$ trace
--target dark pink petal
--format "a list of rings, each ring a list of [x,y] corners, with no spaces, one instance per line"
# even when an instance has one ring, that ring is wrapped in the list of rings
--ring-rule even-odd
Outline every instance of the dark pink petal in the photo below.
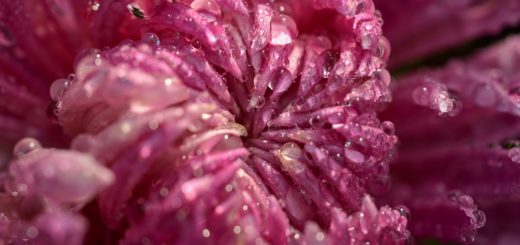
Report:
[[[515,0],[496,1],[492,0],[446,1],[438,1],[432,0],[420,1],[410,0],[400,1],[397,5],[393,1],[375,0],[376,6],[380,9],[385,20],[384,30],[394,50],[391,63],[392,66],[408,64],[425,55],[432,55],[437,51],[455,47],[476,38],[487,35],[496,35],[505,27],[512,27],[520,23],[520,18],[517,13],[520,9],[520,3]]]
[[[473,222],[473,214],[456,207],[446,198],[448,190],[460,190],[468,195],[463,198],[474,202],[484,211],[496,209],[496,205],[515,201],[518,194],[518,182],[516,177],[520,169],[516,159],[518,146],[519,122],[518,101],[514,90],[518,87],[518,73],[513,67],[517,66],[519,54],[518,47],[520,43],[518,37],[512,37],[502,43],[487,49],[466,60],[452,62],[445,67],[419,72],[401,79],[396,88],[395,99],[385,114],[390,119],[396,123],[398,136],[403,143],[394,170],[395,175],[402,183],[396,188],[394,193],[411,193],[406,197],[392,196],[396,203],[410,203],[411,213],[419,213],[419,217],[412,218],[411,229],[417,235],[471,243],[475,236],[475,231],[483,225],[481,211],[475,211],[478,222]],[[488,216],[487,221],[495,223],[503,219],[498,215]],[[486,233],[487,239],[498,239],[500,235]],[[440,217],[435,221],[429,214],[437,209],[435,217]],[[460,217],[459,222],[451,218],[458,212]],[[407,120],[405,115],[414,114],[414,120]],[[437,232],[436,223],[445,228]],[[425,203],[433,204],[427,209]],[[424,202],[416,203],[423,198]]]

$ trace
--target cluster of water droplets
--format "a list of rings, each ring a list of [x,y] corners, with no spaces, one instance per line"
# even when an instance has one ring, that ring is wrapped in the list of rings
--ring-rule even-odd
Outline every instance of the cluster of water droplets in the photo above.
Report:
[[[412,94],[412,98],[416,104],[427,107],[434,110],[438,111],[439,115],[444,115],[455,116],[459,114],[462,109],[462,103],[459,97],[454,90],[452,91],[446,88],[445,85],[435,82],[427,82],[415,88]]]
[[[472,197],[468,195],[462,194],[460,191],[455,190],[448,192],[448,198],[458,206],[458,207],[462,209],[469,218],[474,230],[482,228],[486,222],[486,215],[482,210],[478,209]],[[462,242],[468,243],[472,243],[475,239],[475,235],[472,233],[463,233],[461,238],[460,238]]]
[[[520,146],[516,146],[518,147],[514,147],[510,149],[509,148],[508,154],[509,158],[515,163],[516,163],[520,164]]]
[[[57,116],[61,107],[61,102],[65,93],[67,90],[71,85],[75,79],[75,74],[71,74],[66,78],[61,78],[56,80],[52,83],[50,87],[49,92],[51,99],[56,103],[52,103],[50,107],[49,106],[50,113],[54,114],[54,116]]]

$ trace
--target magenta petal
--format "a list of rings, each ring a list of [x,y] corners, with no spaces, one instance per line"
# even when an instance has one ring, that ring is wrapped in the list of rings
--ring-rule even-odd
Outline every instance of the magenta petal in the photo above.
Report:
[[[455,2],[449,1],[442,2],[431,0],[422,1],[404,0],[395,5],[392,1],[380,0],[375,0],[376,5],[381,11],[385,19],[384,30],[392,45],[394,51],[392,55],[391,66],[407,64],[425,55],[431,55],[438,51],[456,47],[481,36],[498,34],[504,27],[516,26],[520,21],[520,17],[516,14],[520,9],[520,3],[514,0],[498,1],[489,0],[481,1],[459,1]]]
[[[27,192],[28,195],[33,194],[41,195],[54,201],[61,203],[69,203],[73,204],[86,202],[93,198],[98,192],[113,183],[114,179],[113,173],[98,163],[92,156],[77,152],[60,150],[44,149],[38,149],[23,156],[11,164],[9,171],[14,180],[14,186],[22,192]]]

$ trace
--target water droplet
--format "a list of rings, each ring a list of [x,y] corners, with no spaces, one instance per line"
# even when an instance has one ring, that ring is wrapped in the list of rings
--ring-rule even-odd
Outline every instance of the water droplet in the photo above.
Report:
[[[322,128],[325,124],[326,122],[318,115],[314,116],[311,116],[310,120],[309,118],[309,123],[311,127],[316,128]]]
[[[445,113],[450,112],[453,107],[452,101],[448,98],[444,97],[439,98],[438,107],[440,113]]]
[[[365,11],[366,7],[366,4],[364,0],[357,2],[356,5],[355,10],[356,8],[356,13],[360,13],[364,11]]]
[[[96,54],[95,53],[94,59],[94,63],[96,66],[100,66],[101,65],[103,61],[100,53]]]
[[[301,157],[302,156],[302,152],[298,145],[294,143],[285,143],[280,149],[280,153],[283,158],[287,160],[295,160]]]
[[[348,148],[352,146],[352,142],[350,141],[346,141],[344,145],[344,147]]]
[[[305,170],[305,166],[299,160],[304,157],[302,151],[298,145],[294,143],[285,143],[277,152],[277,156],[281,164],[282,170],[288,172],[295,173],[299,173]]]
[[[336,50],[332,49],[328,49],[323,52],[318,56],[317,61],[317,67],[321,67],[321,74],[323,78],[328,78],[329,76],[340,56],[340,53]]]
[[[202,168],[198,167],[194,169],[193,170],[192,172],[195,177],[200,177],[204,174],[204,170]]]
[[[55,101],[60,101],[62,98],[66,90],[69,86],[70,85],[70,81],[66,79],[57,79],[51,84],[50,89],[49,88],[51,98]]]
[[[295,22],[292,18],[284,14],[274,15],[271,22],[271,33],[270,44],[275,45],[286,45],[292,43],[297,36],[298,32],[297,26]]]
[[[374,74],[375,78],[381,81],[387,85],[389,85],[391,81],[391,75],[387,69],[380,69],[374,72],[376,73]]]
[[[398,205],[396,208],[397,211],[399,211],[400,215],[404,217],[405,217],[409,222],[411,218],[411,214],[410,211],[407,207],[402,205]]]
[[[379,40],[379,42],[376,49],[376,55],[385,61],[389,59],[391,48],[389,41],[386,38],[381,36]]]
[[[361,37],[361,47],[365,50],[371,49],[369,48],[372,47],[373,42],[372,37],[368,34],[366,34]]]
[[[271,80],[270,82],[269,80],[268,87],[270,90],[274,90],[276,83],[276,81],[275,80]]]
[[[203,237],[207,238],[211,236],[209,235],[211,235],[209,230],[207,229],[203,229],[202,233]]]
[[[263,107],[265,104],[265,98],[262,96],[253,96],[251,99],[250,103],[253,107],[258,109]]]
[[[520,163],[520,147],[515,147],[513,148],[508,151],[508,155],[512,161],[516,163]]]
[[[484,226],[486,222],[486,217],[484,212],[480,210],[476,210],[472,212],[475,218],[475,223],[478,229]]]
[[[160,196],[164,197],[168,196],[169,192],[169,190],[167,188],[163,187],[161,187],[159,192]]]
[[[100,7],[100,3],[96,1],[92,1],[91,3],[90,1],[90,4],[92,11],[98,11]]]
[[[285,14],[290,14],[292,13],[292,9],[290,5],[286,3],[277,2],[275,3],[273,8],[279,12]]]
[[[474,206],[474,202],[473,198],[467,195],[462,195],[458,197],[458,200],[461,207],[469,208],[473,208]]]
[[[36,139],[30,138],[25,138],[21,140],[14,146],[13,152],[16,157],[20,157],[27,154],[31,152],[42,148],[41,144]]]
[[[449,113],[450,116],[454,116],[458,115],[462,111],[463,105],[462,101],[457,92],[456,92],[452,90],[448,90],[448,95],[451,100],[452,104],[452,107]]]
[[[33,239],[37,237],[39,233],[39,232],[38,228],[34,227],[35,226],[31,226],[27,229],[26,233],[27,237],[31,239]]]
[[[422,106],[428,106],[429,104],[430,99],[430,95],[429,91],[427,87],[420,87],[413,90],[412,96],[415,103]]]
[[[236,234],[240,234],[241,232],[241,227],[237,225],[238,226],[234,226],[233,228],[233,232]]]
[[[300,98],[295,101],[295,105],[297,106],[301,106],[305,104],[307,100],[307,99],[302,97]]]
[[[48,105],[46,109],[46,114],[49,120],[53,123],[58,124],[59,122],[59,120],[57,116],[59,111],[58,110],[57,106],[57,102],[53,101],[51,101]]]
[[[389,121],[384,121],[381,126],[384,132],[389,135],[393,135],[395,132],[395,127],[393,123]]]
[[[156,46],[160,45],[160,41],[159,37],[155,34],[153,33],[146,33],[141,39],[142,42],[152,45]]]

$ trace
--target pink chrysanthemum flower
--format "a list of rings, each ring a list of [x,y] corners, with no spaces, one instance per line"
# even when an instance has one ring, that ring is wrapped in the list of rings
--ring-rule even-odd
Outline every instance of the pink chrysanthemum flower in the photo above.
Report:
[[[520,42],[516,37],[463,61],[453,61],[445,67],[409,74],[390,85],[391,75],[386,69],[392,43],[398,50],[390,62],[395,66],[519,22],[517,1],[448,4],[437,1],[404,1],[398,5],[393,1],[349,0],[0,0],[0,130],[0,212],[0,244],[409,244],[428,237],[447,242],[471,243],[488,218],[488,225],[481,233],[480,243],[509,242],[520,240],[515,234],[515,221],[508,222],[500,228],[502,217],[517,218],[518,173],[520,169],[518,59]],[[452,21],[461,19],[460,28],[453,28]],[[469,20],[482,23],[474,27]]]

